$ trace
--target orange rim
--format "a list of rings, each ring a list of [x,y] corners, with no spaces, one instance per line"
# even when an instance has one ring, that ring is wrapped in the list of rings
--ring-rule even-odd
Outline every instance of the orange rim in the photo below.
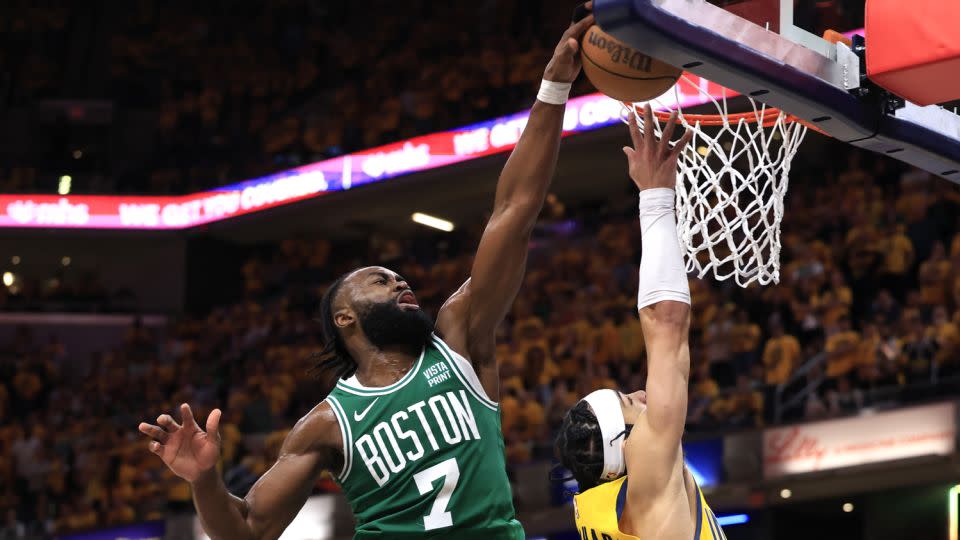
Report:
[[[734,124],[739,123],[741,120],[748,123],[758,123],[762,121],[763,127],[771,127],[775,124],[781,112],[779,108],[767,107],[760,113],[753,111],[723,115],[717,114],[683,114],[685,120],[691,124],[699,124],[703,126],[718,126],[723,125],[727,122]],[[785,121],[792,123],[798,123],[823,135],[830,136],[826,132],[811,123],[793,115],[787,114]],[[673,111],[654,111],[654,115],[662,122],[668,121]],[[640,112],[639,106],[636,111]]]

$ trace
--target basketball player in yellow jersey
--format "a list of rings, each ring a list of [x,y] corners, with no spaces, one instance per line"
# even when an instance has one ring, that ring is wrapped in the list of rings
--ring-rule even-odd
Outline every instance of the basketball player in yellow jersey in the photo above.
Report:
[[[672,148],[668,143],[676,125],[675,115],[664,128],[663,137],[658,141],[654,134],[652,113],[648,105],[645,110],[646,135],[641,135],[631,114],[630,130],[633,147],[625,147],[631,177],[639,189],[643,255],[640,266],[638,304],[641,325],[648,352],[647,389],[628,394],[606,389],[593,392],[572,408],[565,417],[556,444],[557,454],[579,483],[580,491],[574,498],[575,521],[583,540],[724,540],[724,536],[692,475],[684,465],[681,443],[687,408],[687,393],[690,362],[688,335],[690,312],[690,293],[677,235],[674,196],[678,155],[691,137],[689,130]]]

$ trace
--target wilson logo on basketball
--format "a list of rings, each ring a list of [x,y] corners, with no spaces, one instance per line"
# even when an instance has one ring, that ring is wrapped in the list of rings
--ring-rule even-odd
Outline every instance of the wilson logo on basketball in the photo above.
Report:
[[[581,56],[584,73],[599,90],[611,98],[621,101],[636,102],[651,99],[661,95],[674,85],[680,76],[682,70],[654,58],[604,32],[599,26],[593,26],[584,35],[581,41]]]
[[[600,32],[595,30],[590,32],[588,39],[589,43],[598,49],[606,52],[614,63],[621,63],[628,66],[632,69],[647,72],[651,71],[652,58],[639,52],[616,41],[606,39]]]

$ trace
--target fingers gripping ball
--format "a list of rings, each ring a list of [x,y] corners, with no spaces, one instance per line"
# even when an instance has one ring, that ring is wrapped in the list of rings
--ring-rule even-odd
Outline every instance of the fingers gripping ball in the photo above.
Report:
[[[682,70],[648,56],[613,37],[594,25],[584,35],[581,45],[581,52],[583,69],[588,78],[599,91],[617,100],[630,102],[645,101],[660,96],[675,85],[681,74]]]

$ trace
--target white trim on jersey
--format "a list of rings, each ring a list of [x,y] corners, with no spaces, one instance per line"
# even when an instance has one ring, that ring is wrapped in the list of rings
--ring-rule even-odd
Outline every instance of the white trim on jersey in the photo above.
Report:
[[[361,384],[355,375],[345,380],[341,380],[337,382],[337,387],[346,392],[360,396],[376,396],[388,394],[400,389],[410,382],[419,371],[427,348],[425,346],[418,359],[408,372],[396,382],[390,385],[383,387],[367,387]]]
[[[352,456],[353,452],[352,437],[352,432],[349,421],[344,409],[337,399],[333,396],[329,396],[324,400],[329,403],[337,418],[343,440],[343,445],[344,463],[340,473],[336,477],[342,484],[349,475],[352,468]]]
[[[434,335],[432,340],[442,355],[451,363],[454,372],[461,381],[480,403],[488,408],[496,411],[498,407],[498,403],[490,399],[487,395],[471,363],[461,355],[454,351],[438,336]]]

